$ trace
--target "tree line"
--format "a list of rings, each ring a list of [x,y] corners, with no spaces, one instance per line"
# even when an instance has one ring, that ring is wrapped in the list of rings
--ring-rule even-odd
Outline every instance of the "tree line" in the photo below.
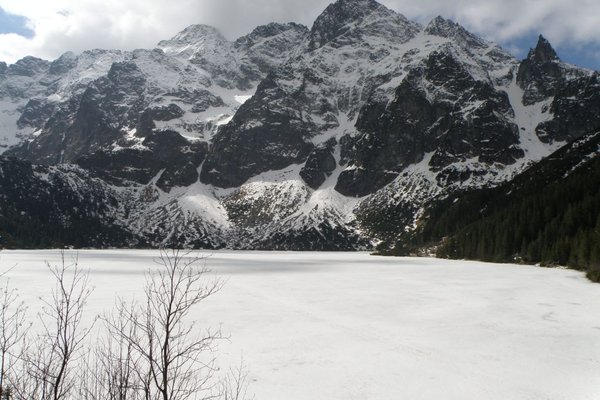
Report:
[[[600,282],[600,158],[596,158],[567,176],[550,182],[535,182],[533,173],[524,179],[498,188],[485,190],[443,200],[430,209],[424,221],[414,234],[399,241],[394,250],[396,254],[409,253],[423,247],[435,247],[438,257],[458,259],[472,259],[495,262],[521,262],[546,265],[561,265],[585,271],[591,280]]]

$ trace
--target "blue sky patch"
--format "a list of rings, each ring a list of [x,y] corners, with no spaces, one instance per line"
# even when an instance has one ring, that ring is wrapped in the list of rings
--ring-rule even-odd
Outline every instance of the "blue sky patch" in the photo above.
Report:
[[[8,13],[0,7],[0,34],[14,33],[22,36],[27,38],[31,38],[35,35],[34,31],[27,27],[27,18],[21,16]]]

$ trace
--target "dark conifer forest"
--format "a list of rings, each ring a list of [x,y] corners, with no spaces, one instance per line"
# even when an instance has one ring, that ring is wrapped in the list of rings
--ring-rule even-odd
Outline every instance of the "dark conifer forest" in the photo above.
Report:
[[[496,262],[510,262],[539,263],[546,266],[563,265],[586,271],[591,280],[600,281],[600,159],[596,158],[577,166],[575,171],[566,177],[563,171],[569,162],[556,158],[533,168],[511,182],[497,188],[473,192],[451,197],[437,203],[431,208],[419,229],[407,239],[400,241],[394,250],[395,254],[409,253],[417,248],[436,247],[437,256],[458,259],[472,259]]]

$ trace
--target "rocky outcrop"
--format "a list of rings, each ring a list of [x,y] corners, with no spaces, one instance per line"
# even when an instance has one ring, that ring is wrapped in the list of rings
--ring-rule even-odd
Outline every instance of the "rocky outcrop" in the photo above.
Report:
[[[201,178],[203,182],[222,187],[230,187],[239,186],[252,176],[271,170],[281,169],[291,164],[304,161],[314,146],[308,141],[316,132],[315,128],[304,120],[298,111],[301,106],[302,94],[289,98],[277,81],[281,70],[268,76],[259,86],[256,94],[239,109],[232,121],[221,129],[214,140],[209,154],[203,166]]]
[[[208,147],[205,142],[190,142],[174,131],[159,131],[152,133],[141,141],[138,146],[113,149],[112,151],[102,150],[82,157],[76,160],[78,165],[93,172],[98,176],[111,183],[125,186],[130,182],[146,185],[154,179],[154,184],[165,192],[169,192],[174,187],[186,187],[198,181],[198,169],[204,160]]]
[[[10,65],[7,70],[6,74],[11,76],[32,77],[36,75],[44,72],[48,70],[50,62],[34,57],[29,56],[19,60],[15,63]]]
[[[57,59],[50,64],[48,72],[52,75],[59,75],[57,76],[63,75],[77,67],[78,61],[77,56],[72,52],[66,52]]]
[[[309,32],[308,28],[302,25],[294,23],[281,24],[279,23],[273,23],[261,26],[255,29],[249,34],[238,39],[233,44],[234,49],[239,55],[241,72],[245,75],[247,80],[252,81],[259,81],[302,48],[302,44],[307,36]]]
[[[517,82],[524,91],[523,104],[530,105],[543,100],[554,95],[557,89],[564,81],[565,72],[555,51],[550,44],[544,37],[540,35],[537,46],[529,52],[528,57],[520,64],[517,76]]]
[[[95,152],[113,144],[122,136],[121,129],[136,114],[140,112],[144,105],[143,93],[146,79],[135,63],[129,62],[121,62],[113,64],[106,77],[101,78],[92,83],[79,98],[74,98],[67,104],[62,106],[47,122],[42,133],[32,142],[13,150],[11,154],[39,163],[50,165],[52,164],[73,162],[82,155]],[[127,98],[135,98],[136,102],[130,107],[122,107]]]
[[[299,175],[307,185],[313,189],[318,189],[333,172],[337,166],[336,160],[333,154],[334,148],[336,144],[335,140],[330,140],[324,144],[315,148],[309,155],[305,164],[301,170]]]
[[[426,153],[432,153],[429,164],[433,171],[439,171],[448,166],[475,158],[479,161],[491,165],[497,163],[508,165],[525,154],[515,146],[519,143],[518,127],[511,122],[512,110],[506,94],[495,89],[490,81],[476,80],[448,48],[446,51],[434,52],[425,60],[421,68],[411,71],[396,91],[395,99],[389,104],[378,103],[376,97],[362,109],[356,125],[361,134],[345,137],[342,143],[342,161],[350,166],[340,176],[336,189],[341,193],[351,196],[363,196],[372,193],[393,181],[408,165],[418,163],[423,159]]]
[[[56,103],[43,99],[30,99],[27,103],[21,115],[17,121],[17,127],[21,129],[27,127],[31,127],[37,129],[41,129],[56,110]]]
[[[563,83],[557,90],[550,106],[550,111],[554,118],[539,125],[536,131],[540,139],[545,142],[563,141],[568,142],[579,138],[588,133],[600,130],[600,85],[598,73],[595,72],[589,76],[579,78]]]
[[[596,72],[580,69],[562,62],[550,44],[544,37],[540,36],[536,47],[530,50],[528,57],[520,63],[516,81],[524,91],[523,102],[526,106],[545,101],[545,106],[554,117],[550,120],[543,122],[535,129],[539,139],[546,143],[569,141],[579,138],[584,134],[596,130],[600,123],[598,116],[599,99],[598,90],[598,77]]]

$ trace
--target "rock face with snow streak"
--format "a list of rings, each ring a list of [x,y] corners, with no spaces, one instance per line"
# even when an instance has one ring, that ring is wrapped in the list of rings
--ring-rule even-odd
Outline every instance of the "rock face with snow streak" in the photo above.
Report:
[[[114,52],[94,51],[77,56],[67,53],[50,65],[27,59],[14,65],[21,73],[39,80],[33,84],[42,85],[53,78],[51,87],[25,94],[29,98],[19,122],[21,128],[28,127],[36,132],[36,136],[21,147],[11,150],[11,154],[39,163],[76,162],[78,158],[94,152],[110,149],[116,144],[121,148],[135,147],[143,137],[155,130],[173,130],[189,141],[208,141],[216,127],[232,116],[241,102],[235,97],[247,98],[277,60],[285,59],[306,34],[306,28],[293,24],[272,26],[253,32],[247,40],[238,40],[239,44],[230,43],[214,28],[203,26],[191,26],[170,40],[160,42],[157,49],[128,52]]]
[[[438,17],[424,27],[372,0],[340,0],[328,6],[310,29],[294,23],[265,25],[232,42],[211,27],[197,24],[158,44],[157,49],[127,52],[95,50],[76,55],[70,52],[51,62],[28,57],[10,66],[0,65],[0,146],[13,146],[5,153],[40,165],[75,164],[120,193],[120,219],[137,243],[217,247],[329,249],[363,248],[412,229],[431,200],[462,190],[493,186],[510,178],[568,142],[600,128],[600,86],[597,73],[563,63],[544,37],[521,63],[498,46],[481,39],[454,22]]]
[[[598,83],[598,73],[582,69],[563,63],[548,41],[541,35],[536,48],[530,50],[528,57],[520,64],[517,75],[517,83],[524,90],[523,99],[523,104],[528,105],[539,103],[544,103],[548,113],[554,117],[542,123],[536,128],[537,135],[544,143],[551,143],[555,141],[572,141],[588,133],[598,130],[599,122],[596,117],[600,108],[600,95]]]

